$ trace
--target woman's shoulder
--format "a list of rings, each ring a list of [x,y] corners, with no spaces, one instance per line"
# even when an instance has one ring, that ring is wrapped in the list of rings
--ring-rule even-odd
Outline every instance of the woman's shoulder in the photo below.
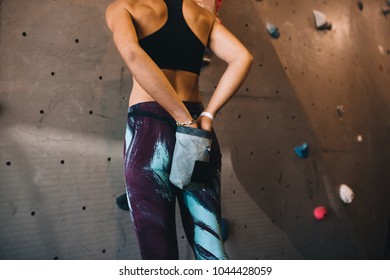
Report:
[[[216,16],[208,10],[200,6],[196,1],[192,0],[183,0],[183,12],[185,17],[187,21],[193,29],[193,30],[197,30],[197,34],[200,38],[204,37],[204,41],[208,38],[213,25],[216,20]]]
[[[183,0],[183,6],[194,13],[194,15],[203,17],[205,19],[210,21],[214,21],[216,17],[214,17],[216,16],[207,9],[202,7],[194,0]]]
[[[108,5],[107,10],[125,9],[131,12],[135,11],[139,5],[140,6],[142,4],[142,0],[116,0],[114,1],[113,1]]]

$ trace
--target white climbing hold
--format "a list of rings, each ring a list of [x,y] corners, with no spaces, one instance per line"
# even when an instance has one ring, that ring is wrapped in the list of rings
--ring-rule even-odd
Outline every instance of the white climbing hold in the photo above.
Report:
[[[341,105],[338,105],[336,108],[337,114],[338,112],[339,117],[342,117],[346,112],[345,106]]]
[[[341,184],[340,187],[340,191],[339,189],[341,199],[344,203],[348,204],[352,202],[355,196],[354,192],[353,191],[349,186],[345,184]]]
[[[313,10],[314,17],[315,19],[316,27],[319,28],[327,23],[327,19],[325,14],[319,11],[315,10]]]
[[[313,10],[314,19],[315,19],[316,28],[322,30],[327,29],[331,29],[331,24],[329,23],[328,22],[327,18],[325,14],[317,10]]]
[[[267,22],[266,24],[266,28],[268,32],[272,37],[276,39],[280,37],[280,33],[277,27],[273,23]]]
[[[357,141],[360,143],[361,142],[363,142],[363,136],[362,135],[358,135],[357,137]]]

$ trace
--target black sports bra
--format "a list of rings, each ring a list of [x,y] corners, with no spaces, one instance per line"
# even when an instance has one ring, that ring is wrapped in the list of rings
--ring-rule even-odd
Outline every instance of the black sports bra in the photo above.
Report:
[[[140,45],[159,67],[161,69],[181,70],[191,72],[199,75],[203,62],[203,58],[205,47],[198,37],[194,34],[185,21],[182,10],[183,0],[164,0],[167,6],[168,12],[168,17],[166,23],[158,30],[150,35],[139,40]]]

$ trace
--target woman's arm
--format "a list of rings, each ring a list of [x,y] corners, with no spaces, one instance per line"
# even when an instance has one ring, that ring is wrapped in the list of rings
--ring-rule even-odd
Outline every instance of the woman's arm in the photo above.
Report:
[[[242,84],[246,77],[251,67],[253,59],[252,55],[249,52],[234,35],[227,30],[221,23],[215,22],[212,30],[210,36],[209,46],[211,50],[216,56],[224,61],[228,64],[227,68],[223,74],[205,110],[215,116],[218,112],[233,96]],[[206,117],[202,117],[199,122],[200,128],[208,130],[211,130],[211,120]]]
[[[114,42],[121,56],[135,79],[145,91],[163,107],[178,122],[189,122],[192,118],[190,114],[176,93],[174,89],[164,74],[149,56],[139,45],[135,28],[132,21],[131,15],[124,1],[116,1],[108,6],[106,13],[106,20],[109,27],[113,34]]]

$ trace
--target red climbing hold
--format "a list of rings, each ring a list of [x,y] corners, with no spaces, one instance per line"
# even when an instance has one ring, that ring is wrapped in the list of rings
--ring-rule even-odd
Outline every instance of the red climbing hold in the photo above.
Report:
[[[324,219],[327,214],[327,209],[323,206],[319,206],[315,208],[313,213],[315,218],[318,220],[320,220]]]

